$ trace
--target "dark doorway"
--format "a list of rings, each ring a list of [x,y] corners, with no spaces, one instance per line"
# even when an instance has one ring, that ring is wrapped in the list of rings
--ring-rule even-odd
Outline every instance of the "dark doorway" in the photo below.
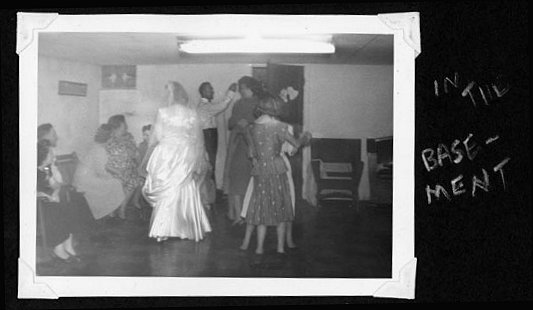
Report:
[[[287,100],[283,106],[281,120],[293,126],[295,135],[298,136],[301,134],[303,126],[304,71],[304,66],[273,64],[269,63],[266,68],[266,87],[272,93],[278,95],[284,90],[291,89],[293,96],[289,98],[285,97]],[[302,152],[298,151],[294,156],[289,157],[291,165],[295,189],[296,199],[300,200],[302,196],[301,192],[302,188]]]

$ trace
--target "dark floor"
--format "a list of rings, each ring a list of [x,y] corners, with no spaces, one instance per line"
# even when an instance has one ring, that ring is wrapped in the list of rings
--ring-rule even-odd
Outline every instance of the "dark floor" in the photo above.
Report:
[[[119,223],[108,223],[100,226],[99,237],[96,241],[91,241],[87,238],[80,238],[76,248],[83,258],[82,262],[66,264],[53,262],[38,244],[37,274],[44,276],[156,276],[207,277],[297,277],[330,278],[344,277],[349,278],[387,278],[391,276],[392,253],[392,211],[390,206],[378,205],[361,202],[358,208],[350,207],[344,202],[328,202],[317,208],[299,202],[294,226],[294,234],[298,249],[290,252],[282,259],[275,252],[276,232],[274,227],[268,229],[264,257],[259,265],[251,264],[254,259],[255,233],[249,251],[241,251],[239,247],[244,233],[244,226],[232,226],[226,218],[226,204],[224,200],[210,213],[213,230],[206,239],[197,243],[189,240],[171,239],[161,244],[147,237],[148,223],[140,220],[130,212],[130,220]]]

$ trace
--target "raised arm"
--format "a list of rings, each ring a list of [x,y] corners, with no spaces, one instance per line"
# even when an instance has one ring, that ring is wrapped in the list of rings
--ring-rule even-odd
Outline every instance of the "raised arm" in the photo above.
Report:
[[[283,141],[281,152],[284,153],[288,154],[290,156],[294,155],[296,153],[297,149],[296,147],[289,143],[290,142],[285,141],[284,143]],[[288,132],[292,135],[294,135],[293,128],[293,127],[289,125],[288,128]]]
[[[236,85],[232,84],[227,91],[223,100],[214,103],[208,104],[203,105],[201,108],[202,112],[207,114],[210,116],[215,116],[227,109],[235,97]]]
[[[312,135],[308,132],[303,133],[299,138],[297,138],[289,132],[289,125],[285,124],[284,123],[280,134],[280,138],[284,141],[288,142],[289,143],[296,148],[300,148],[303,145],[307,144],[310,140]]]
[[[228,121],[228,128],[229,130],[233,130],[237,125],[241,117],[240,108],[240,104],[238,101],[233,107],[231,116]]]

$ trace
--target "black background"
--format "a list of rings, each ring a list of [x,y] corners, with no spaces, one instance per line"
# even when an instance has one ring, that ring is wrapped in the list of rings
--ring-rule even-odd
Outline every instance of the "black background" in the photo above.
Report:
[[[105,7],[66,8],[37,6],[10,8],[2,11],[2,69],[1,73],[4,239],[4,260],[6,308],[40,309],[55,308],[94,308],[211,306],[312,305],[361,303],[418,302],[517,301],[532,300],[532,246],[530,182],[529,113],[528,5],[526,1],[481,2],[447,2],[300,4],[235,5],[189,3],[181,7]],[[18,58],[15,52],[16,36],[16,16],[17,12],[57,12],[63,14],[153,13],[160,14],[252,13],[257,14],[351,14],[358,15],[399,12],[420,12],[420,21],[422,52],[416,59],[416,106],[415,159],[415,255],[417,259],[416,300],[374,299],[369,297],[201,298],[64,298],[58,300],[17,300],[17,259],[19,255],[18,146]],[[436,98],[433,92],[433,81],[453,76],[456,71],[464,88],[469,81],[488,84],[500,77],[509,83],[511,89],[506,95],[487,106],[482,104],[475,107],[458,93]],[[464,140],[469,133],[473,133],[473,140],[481,144],[489,137],[499,135],[498,141],[482,148],[473,163],[466,160],[457,165],[448,163],[432,172],[426,172],[420,154],[424,148],[436,148],[438,143],[450,144],[454,139]],[[442,199],[428,205],[425,190],[426,184],[440,183],[450,191],[450,180],[463,173],[466,186],[470,191],[469,179],[473,174],[482,179],[481,168],[489,171],[492,188],[488,192],[478,191],[475,198],[465,194],[448,201]],[[491,168],[505,157],[512,158],[504,168],[506,191],[502,187],[499,175],[492,172]]]

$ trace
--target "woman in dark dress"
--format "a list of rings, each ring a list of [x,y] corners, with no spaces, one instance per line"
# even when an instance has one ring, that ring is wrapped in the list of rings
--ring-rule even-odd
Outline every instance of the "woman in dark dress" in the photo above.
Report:
[[[61,172],[61,169],[57,166],[55,154],[55,149],[59,138],[52,124],[47,123],[38,126],[38,143],[47,140],[50,144],[50,149],[51,155],[54,161],[51,166],[51,172],[53,175],[53,181],[60,190],[61,196],[64,202],[68,203],[75,210],[76,218],[78,222],[76,236],[89,236],[95,233],[96,225],[95,219],[92,215],[87,201],[84,195],[72,184],[74,182],[64,182]]]
[[[263,91],[261,84],[258,80],[248,76],[244,76],[238,82],[239,91],[241,98],[233,105],[232,114],[228,122],[228,127],[231,132],[228,147],[224,178],[224,189],[226,194],[228,194],[228,217],[235,224],[242,223],[240,216],[243,200],[250,178],[250,174],[252,167],[252,163],[248,155],[248,146],[245,136],[247,126],[255,120],[254,112],[258,104],[258,98]]]
[[[43,140],[38,143],[37,170],[37,196],[40,201],[44,220],[43,224],[45,233],[45,243],[54,250],[52,252],[55,259],[67,262],[78,256],[73,246],[73,234],[78,226],[75,210],[67,202],[60,200],[60,192],[61,186],[54,180],[51,167],[54,160],[51,150],[51,143],[47,140]]]

